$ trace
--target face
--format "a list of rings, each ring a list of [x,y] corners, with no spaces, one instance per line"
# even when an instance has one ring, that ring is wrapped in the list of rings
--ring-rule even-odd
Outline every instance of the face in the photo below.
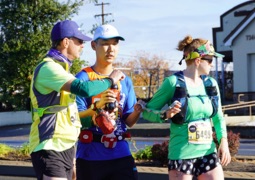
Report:
[[[79,58],[82,50],[84,46],[84,41],[76,38],[74,37],[70,38],[65,38],[67,42],[68,40],[67,53],[67,57],[69,60],[73,60]]]
[[[213,56],[207,55],[206,55],[200,58],[200,67],[199,65],[201,72],[201,74],[205,74],[208,75],[210,71],[213,66],[212,61],[213,63]]]
[[[119,48],[119,43],[118,45],[119,39],[115,38],[111,38],[113,39],[109,39],[105,40],[103,39],[99,39],[96,41],[92,41],[92,48],[96,51],[97,61],[100,63],[107,64],[111,64],[116,58],[118,54]]]

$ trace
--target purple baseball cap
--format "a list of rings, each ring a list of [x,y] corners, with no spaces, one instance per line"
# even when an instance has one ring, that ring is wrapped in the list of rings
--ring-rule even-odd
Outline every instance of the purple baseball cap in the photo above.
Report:
[[[81,32],[79,27],[76,22],[69,20],[63,20],[65,21],[61,21],[55,24],[51,32],[51,40],[54,41],[60,40],[65,38],[68,37],[74,37],[81,40],[86,41],[90,41],[93,39],[85,35]]]

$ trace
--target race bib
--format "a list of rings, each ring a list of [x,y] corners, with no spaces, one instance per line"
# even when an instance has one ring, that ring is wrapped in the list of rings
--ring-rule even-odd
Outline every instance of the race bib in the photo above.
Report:
[[[213,140],[212,135],[212,127],[210,122],[208,121],[193,121],[195,122],[190,122],[188,125],[188,139],[189,143],[196,144],[210,144],[212,141]]]

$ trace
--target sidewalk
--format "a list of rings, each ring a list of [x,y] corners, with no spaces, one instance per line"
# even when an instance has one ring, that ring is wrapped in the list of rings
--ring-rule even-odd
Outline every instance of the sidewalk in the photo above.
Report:
[[[28,177],[35,177],[34,171],[30,162],[12,161],[0,160],[0,179],[2,175],[3,176],[9,176]],[[168,179],[168,175],[167,168],[157,167],[153,167],[137,166],[139,174],[139,180],[166,180]],[[255,179],[255,173],[237,172],[224,171],[225,179],[226,180],[244,180]]]

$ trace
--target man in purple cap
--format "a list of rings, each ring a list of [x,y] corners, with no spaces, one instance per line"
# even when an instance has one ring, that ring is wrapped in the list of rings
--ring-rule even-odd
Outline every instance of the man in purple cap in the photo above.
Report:
[[[29,139],[29,145],[33,166],[38,180],[68,180],[72,179],[73,166],[73,162],[75,151],[75,146],[80,130],[81,125],[76,104],[76,95],[83,97],[88,97],[96,95],[109,88],[113,84],[126,77],[121,71],[116,70],[111,73],[109,77],[99,80],[83,82],[73,76],[69,71],[73,60],[80,57],[80,53],[84,46],[83,42],[92,40],[81,32],[78,25],[74,21],[66,20],[57,23],[53,28],[51,34],[52,46],[46,55],[36,67],[33,74],[30,91],[32,118],[32,122]]]

